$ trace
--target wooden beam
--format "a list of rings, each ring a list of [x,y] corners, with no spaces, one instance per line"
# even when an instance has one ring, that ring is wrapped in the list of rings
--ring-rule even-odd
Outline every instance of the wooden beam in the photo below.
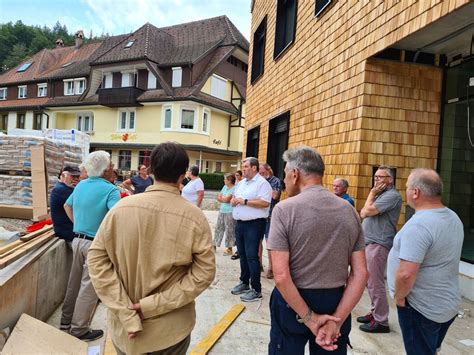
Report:
[[[53,226],[51,225],[46,225],[42,228],[36,231],[20,237],[20,240],[24,242],[28,241],[44,233],[53,229]]]
[[[25,255],[29,252],[38,248],[54,237],[54,231],[50,231],[39,237],[30,242],[26,243],[12,254],[0,259],[0,269],[4,268],[13,262]]]
[[[10,250],[15,248],[23,244],[23,242],[19,240],[18,240],[2,247],[0,247],[0,255],[5,253]]]
[[[242,304],[235,304],[224,316],[202,340],[191,350],[190,355],[203,355],[208,353],[209,351],[215,344],[224,333],[241,313],[246,307]]]

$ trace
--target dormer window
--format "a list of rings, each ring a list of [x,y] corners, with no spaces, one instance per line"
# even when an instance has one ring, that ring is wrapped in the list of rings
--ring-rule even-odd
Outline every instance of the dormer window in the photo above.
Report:
[[[128,42],[125,46],[125,48],[129,48],[132,47],[133,43],[134,45],[135,40],[132,40],[128,41]]]
[[[40,83],[42,84],[37,84],[38,86],[37,97],[46,97],[47,95],[47,83]]]
[[[19,69],[18,67],[17,72],[23,72],[27,70],[32,64],[33,63],[27,63],[23,64]]]
[[[25,85],[21,86],[18,86],[18,97],[19,99],[23,99],[27,98],[27,86]]]
[[[86,79],[84,78],[77,78],[73,79],[67,79],[63,80],[64,84],[64,95],[80,95],[85,91],[86,83]]]
[[[172,70],[172,87],[181,87],[182,83],[182,68],[180,67],[173,67]]]
[[[135,73],[132,71],[122,71],[122,87],[133,87],[135,84]]]

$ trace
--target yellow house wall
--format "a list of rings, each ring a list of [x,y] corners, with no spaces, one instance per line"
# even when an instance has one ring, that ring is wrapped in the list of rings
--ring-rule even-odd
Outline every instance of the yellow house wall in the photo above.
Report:
[[[225,101],[229,101],[231,100],[232,86],[232,82],[229,80],[227,80],[226,85],[226,90],[224,99]],[[211,82],[212,74],[207,80],[203,87],[202,86],[201,92],[211,95]]]

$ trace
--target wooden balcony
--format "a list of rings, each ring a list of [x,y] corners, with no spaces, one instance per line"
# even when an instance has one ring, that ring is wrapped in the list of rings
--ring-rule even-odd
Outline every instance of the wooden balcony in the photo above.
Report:
[[[126,107],[143,106],[137,102],[137,98],[145,91],[141,89],[134,87],[123,87],[119,88],[104,88],[98,90],[98,100],[100,105],[111,107]]]

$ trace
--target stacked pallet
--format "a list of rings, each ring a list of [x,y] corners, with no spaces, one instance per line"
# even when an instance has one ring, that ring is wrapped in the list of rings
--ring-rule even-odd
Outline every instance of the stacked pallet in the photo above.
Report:
[[[47,177],[48,201],[49,199],[49,193],[58,181],[58,175],[64,166],[77,166],[82,163],[83,153],[81,147],[75,144],[67,142],[61,142],[42,137],[28,136],[0,136],[0,205],[8,205],[33,206],[32,195],[32,179],[31,175],[32,167],[32,150],[35,146],[44,149],[44,165]]]
[[[20,238],[20,240],[11,243],[5,246],[0,248],[0,269],[2,269],[24,256],[48,243],[51,245],[55,243],[57,239],[52,240],[55,236],[53,228],[50,224],[49,226],[46,226],[40,230],[30,233]]]

